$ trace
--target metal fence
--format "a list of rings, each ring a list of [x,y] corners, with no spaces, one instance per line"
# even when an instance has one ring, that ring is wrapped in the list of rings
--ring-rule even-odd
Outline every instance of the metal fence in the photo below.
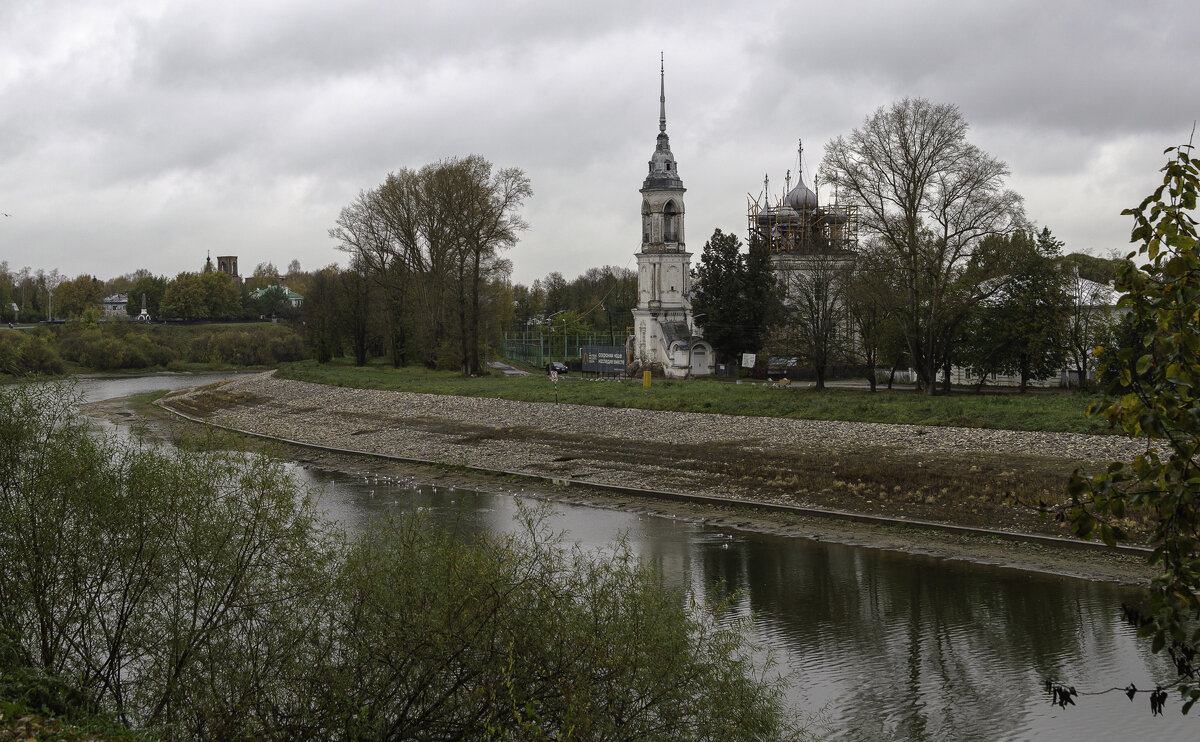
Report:
[[[610,345],[608,333],[574,334],[568,333],[565,339],[561,333],[546,333],[528,332],[526,333],[505,333],[502,345],[501,354],[504,359],[523,363],[540,368],[550,361],[562,361],[575,368],[579,367],[581,346]]]

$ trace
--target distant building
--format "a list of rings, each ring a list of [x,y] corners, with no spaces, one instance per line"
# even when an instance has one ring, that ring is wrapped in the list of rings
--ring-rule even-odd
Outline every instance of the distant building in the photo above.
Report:
[[[257,300],[265,293],[271,289],[278,288],[282,290],[286,300],[291,307],[296,308],[301,307],[304,301],[303,296],[291,290],[286,285],[275,285],[268,287],[254,290],[249,295],[252,299]]]
[[[665,74],[660,68],[660,118],[657,145],[649,163],[649,172],[640,191],[642,195],[642,247],[636,256],[638,264],[638,305],[633,311],[632,366],[643,370],[658,368],[667,376],[676,378],[711,375],[714,367],[713,349],[695,324],[689,297],[691,286],[690,255],[685,246],[683,195],[686,191],[679,176],[666,131],[665,102]]]
[[[238,256],[219,256],[214,267],[214,264],[210,253],[206,258],[203,272],[207,273],[218,272],[224,273],[232,278],[239,283],[245,282],[238,272]]]
[[[241,278],[238,272],[238,256],[218,256],[217,261],[217,270],[241,281]]]
[[[126,308],[128,300],[127,294],[123,293],[118,293],[105,298],[102,303],[102,310],[104,318],[123,319],[127,318],[127,313]]]

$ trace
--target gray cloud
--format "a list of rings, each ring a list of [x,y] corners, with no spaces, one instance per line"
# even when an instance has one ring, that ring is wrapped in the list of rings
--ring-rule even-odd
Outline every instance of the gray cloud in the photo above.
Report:
[[[81,2],[60,6],[24,1],[0,7],[0,208],[15,215],[0,225],[0,261],[109,276],[143,267],[169,274],[199,266],[205,251],[239,254],[246,265],[299,258],[307,268],[340,259],[325,233],[343,205],[396,169],[472,152],[527,171],[536,190],[526,212],[532,228],[511,253],[517,280],[528,282],[555,269],[570,277],[594,265],[628,263],[638,245],[638,190],[657,130],[657,52],[666,50],[669,131],[686,186],[689,244],[696,253],[714,227],[743,232],[746,193],[757,193],[767,170],[776,189],[794,163],[796,138],[804,137],[809,184],[826,141],[857,126],[872,110],[908,95],[958,104],[972,124],[972,139],[1009,164],[1032,218],[1055,229],[1071,249],[1124,247],[1128,228],[1118,213],[1150,189],[1162,148],[1186,138],[1200,95],[1191,72],[1199,65],[1185,3],[874,3],[802,4],[762,1],[733,7],[723,3],[399,3],[352,0],[343,3]]]

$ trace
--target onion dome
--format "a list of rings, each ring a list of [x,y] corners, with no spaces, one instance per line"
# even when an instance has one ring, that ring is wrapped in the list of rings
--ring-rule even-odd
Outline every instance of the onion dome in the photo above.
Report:
[[[799,216],[796,210],[784,203],[775,207],[765,208],[761,210],[757,218],[758,223],[762,226],[766,226],[772,223],[777,223],[794,219]]]
[[[817,194],[807,187],[801,174],[798,174],[798,181],[796,187],[791,190],[784,199],[784,205],[793,209],[815,209],[818,205]]]

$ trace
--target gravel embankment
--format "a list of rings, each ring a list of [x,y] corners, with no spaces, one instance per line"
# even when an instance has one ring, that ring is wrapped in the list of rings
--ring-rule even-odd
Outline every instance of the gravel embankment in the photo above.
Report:
[[[519,451],[513,431],[538,431],[540,443],[553,448],[556,436],[588,439],[598,444],[617,443],[633,448],[643,443],[655,447],[723,443],[747,452],[798,450],[814,446],[830,449],[886,449],[914,454],[1019,454],[1075,460],[1102,461],[1132,457],[1145,446],[1118,436],[1110,436],[850,422],[798,420],[578,406],[343,388],[276,378],[269,372],[240,377],[220,387],[220,392],[253,397],[254,403],[215,411],[210,420],[221,425],[321,445],[506,470],[561,469],[550,452]]]
[[[527,482],[520,488],[531,495],[703,520],[736,528],[973,560],[1047,572],[1136,583],[1148,578],[1144,560],[1136,556],[1061,548],[904,527],[894,528],[803,515],[833,510],[902,524],[933,523],[1029,538],[1070,536],[1066,524],[1038,516],[1037,508],[1016,503],[1063,500],[1067,473],[1082,462],[1127,459],[1144,449],[1140,444],[1118,437],[861,423],[808,421],[560,405],[342,388],[274,378],[270,371],[163,398],[160,404],[222,426],[322,447],[633,489],[624,494]],[[786,506],[787,511],[740,510],[665,500],[652,492],[640,498],[632,490],[680,493]],[[359,471],[387,465],[316,450],[301,460]],[[489,489],[489,478],[462,470],[435,468],[437,481],[467,478],[463,485]]]

